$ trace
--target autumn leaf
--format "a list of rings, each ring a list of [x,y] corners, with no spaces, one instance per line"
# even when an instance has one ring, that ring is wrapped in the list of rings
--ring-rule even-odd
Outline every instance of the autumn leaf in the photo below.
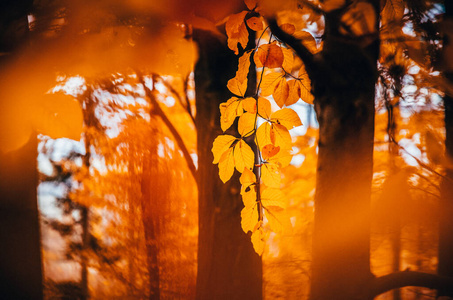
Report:
[[[269,100],[265,98],[261,97],[259,97],[258,100],[258,106],[257,111],[258,109],[258,115],[263,118],[267,120],[269,120],[272,112],[271,111],[271,104]]]
[[[264,239],[264,235],[263,231],[261,227],[260,226],[257,230],[252,233],[251,240],[255,251],[258,255],[262,255],[264,251],[265,243]]]
[[[254,59],[257,67],[278,68],[282,66],[284,58],[283,52],[281,48],[274,42],[270,44],[261,45],[256,52],[254,56]]]
[[[273,96],[274,99],[277,104],[280,108],[284,106],[289,94],[289,87],[285,77],[281,77],[274,89]]]
[[[211,150],[213,154],[214,158],[213,163],[215,164],[219,162],[221,157],[225,151],[227,151],[236,139],[236,137],[229,135],[220,135],[214,140],[212,150]]]
[[[220,105],[220,109],[221,117],[220,121],[221,125],[221,128],[224,132],[233,124],[236,117],[242,115],[243,111],[241,103],[237,97],[233,97],[228,100],[228,101],[221,104]]]
[[[235,77],[239,83],[242,83],[247,80],[248,75],[251,62],[250,61],[250,56],[252,52],[251,50],[250,50],[246,52],[239,58],[238,65],[238,70]]]
[[[241,193],[244,206],[248,208],[249,208],[256,204],[257,198],[256,187],[254,184],[247,189],[247,192],[245,192]]]
[[[233,152],[233,148],[229,148],[226,152],[223,153],[219,161],[218,168],[219,166],[219,176],[223,183],[225,183],[230,179],[234,172],[235,163],[234,158]]]
[[[289,130],[293,128],[294,127],[301,126],[302,124],[299,117],[295,111],[289,108],[283,108],[273,113],[271,117],[271,122],[279,124],[285,127]]]
[[[313,105],[314,97],[311,92],[311,81],[305,69],[305,65],[302,65],[299,71],[298,78],[299,78],[299,82],[301,86],[300,94],[300,98],[305,102]]]
[[[271,125],[269,122],[265,122],[259,126],[256,132],[256,141],[257,145],[260,149],[265,146],[269,144],[273,144],[272,140],[271,139],[271,132],[270,134],[271,129]]]
[[[235,52],[236,56],[239,52],[238,47],[238,42],[244,50],[248,42],[248,32],[245,24],[244,19],[248,11],[243,11],[240,13],[231,15],[228,19],[226,23],[225,28],[228,38],[228,47]]]
[[[271,208],[267,208],[265,209],[266,213],[265,214],[268,221],[268,223],[272,231],[276,233],[281,233],[287,231],[292,227],[286,210],[275,210]]]
[[[282,125],[273,123],[271,126],[270,134],[270,138],[273,144],[277,147],[279,147],[283,149],[291,149],[292,145],[291,135],[290,134],[287,128]]]
[[[249,208],[256,204],[257,197],[256,196],[256,177],[254,173],[250,170],[245,168],[240,178],[240,181],[242,185],[241,190],[242,199],[245,207],[249,207]]]
[[[234,155],[234,165],[238,171],[242,173],[243,172],[245,168],[249,169],[253,168],[254,163],[254,159],[255,159],[253,150],[250,147],[244,140],[240,140],[234,147],[233,149]]]
[[[292,49],[282,48],[284,59],[282,66],[283,70],[284,70],[288,73],[291,73],[293,67],[294,61],[294,55]]]
[[[281,168],[285,167],[289,165],[291,161],[293,156],[292,155],[290,152],[291,150],[291,148],[287,148],[289,149],[280,149],[280,151],[273,156],[270,157],[266,160],[270,163],[273,163],[278,165]]]
[[[247,89],[247,83],[248,81],[246,77],[243,81],[244,82],[241,82],[237,79],[239,78],[233,77],[235,78],[230,79],[227,84],[227,88],[234,94],[243,98]]]
[[[291,35],[294,34],[296,29],[294,25],[289,23],[285,23],[285,24],[280,25],[280,28],[287,33]]]
[[[278,211],[285,209],[287,205],[285,199],[285,197],[282,191],[278,188],[273,188],[269,187],[269,188],[264,189],[261,194],[261,202],[263,206],[264,207],[268,209],[271,208]]]
[[[256,122],[256,114],[248,113],[244,113],[239,119],[238,126],[238,130],[239,134],[243,137],[249,136],[254,133]]]
[[[277,147],[271,144],[269,144],[262,147],[261,151],[262,157],[264,160],[268,160],[269,158],[274,156],[275,155],[280,151],[280,147],[277,146]]]
[[[256,177],[254,173],[249,169],[244,169],[244,170],[241,176],[240,177],[240,183],[246,188],[250,186],[251,185],[256,183]]]
[[[241,212],[241,226],[244,232],[246,233],[249,231],[253,231],[257,223],[259,222],[258,206],[256,203],[251,207],[244,207]]]
[[[280,171],[278,165],[271,163],[263,163],[261,167],[261,179],[264,184],[269,187],[278,189],[280,186],[281,180],[281,176]]]
[[[275,87],[279,82],[280,79],[284,77],[284,74],[277,72],[272,72],[263,75],[263,78],[260,85],[261,95],[262,96],[269,96],[273,94],[274,92]]]
[[[252,114],[256,114],[257,110],[257,106],[256,101],[257,103],[256,99],[249,97],[242,100],[242,104],[243,108],[246,112],[248,112]]]
[[[259,31],[263,30],[263,24],[260,18],[257,17],[253,17],[249,19],[246,22],[249,28],[255,31]]]
[[[321,51],[321,48],[317,46],[316,40],[314,38],[311,33],[310,33],[306,31],[299,31],[294,34],[294,36],[303,42],[301,43],[313,54],[315,54]]]

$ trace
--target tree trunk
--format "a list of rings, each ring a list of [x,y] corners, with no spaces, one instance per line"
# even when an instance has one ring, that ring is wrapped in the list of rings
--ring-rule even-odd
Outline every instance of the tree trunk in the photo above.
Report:
[[[438,275],[453,277],[453,199],[453,97],[447,94],[444,96],[445,118],[446,138],[445,142],[446,148],[446,170],[445,177],[442,181],[441,186],[441,197],[439,205],[439,230]],[[453,46],[453,36],[449,35],[444,38],[444,50],[443,64],[447,69],[443,72],[449,83],[453,82],[453,56],[446,54],[452,52]],[[445,7],[446,11],[443,20],[445,24],[453,22],[453,3],[450,1],[445,1]],[[448,295],[445,291],[440,290],[438,296]]]
[[[34,133],[27,144],[17,150],[4,154],[0,154],[0,273],[0,299],[43,299],[42,278],[41,245],[39,214],[37,203],[37,143],[36,134]]]
[[[193,36],[199,47],[199,60],[195,68],[196,110],[196,126],[198,134],[198,162],[199,222],[198,268],[196,299],[202,300],[262,299],[262,268],[261,259],[255,252],[249,237],[241,229],[240,213],[243,206],[240,194],[240,185],[237,172],[225,185],[220,180],[217,166],[212,164],[213,158],[211,151],[213,141],[222,132],[220,128],[220,117],[219,104],[225,101],[232,96],[226,88],[227,81],[233,77],[237,69],[237,58],[231,50],[222,42],[211,34],[203,31],[196,31]]]
[[[28,142],[20,148],[5,154],[0,152],[0,299],[42,299],[43,295],[40,226],[36,192],[38,180],[37,161],[37,144],[36,133],[33,133]],[[33,0],[19,0],[17,1],[0,1],[0,71],[5,70],[9,62],[14,59],[14,52],[28,40],[28,24],[27,15],[32,8]],[[0,143],[4,143],[3,137],[7,136],[4,127],[0,133]],[[3,71],[0,78],[9,77]],[[7,101],[4,96],[0,101]]]
[[[361,47],[357,44],[345,42],[345,38],[337,32],[339,17],[334,12],[327,15],[324,49],[318,59],[320,63],[317,76],[313,77],[313,91],[315,98],[315,107],[319,124],[319,145],[314,220],[312,276],[310,300],[334,299],[339,300],[362,300],[371,298],[368,294],[368,285],[372,277],[370,270],[369,246],[370,238],[370,202],[373,159],[374,125],[374,102],[379,44],[377,39],[366,47]]]

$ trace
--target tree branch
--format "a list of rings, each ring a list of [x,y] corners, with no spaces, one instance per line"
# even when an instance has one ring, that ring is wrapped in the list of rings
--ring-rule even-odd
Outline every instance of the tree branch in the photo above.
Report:
[[[453,297],[453,278],[434,274],[412,271],[401,271],[375,278],[372,283],[370,291],[372,296],[374,297],[391,290],[408,286],[412,286],[423,287],[431,289],[441,290],[447,294]]]
[[[300,40],[290,35],[285,32],[279,27],[275,18],[272,18],[267,20],[269,27],[272,32],[272,34],[276,37],[281,41],[292,48],[303,62],[306,70],[310,78],[314,78],[315,70],[316,72],[316,67],[313,54],[302,44]]]
[[[189,169],[194,179],[197,180],[197,171],[195,165],[191,156],[181,136],[168,118],[165,113],[161,108],[154,95],[152,91],[147,87],[141,74],[137,72],[137,76],[139,81],[143,87],[147,97],[149,98],[155,112],[161,119],[170,131],[183,154]]]

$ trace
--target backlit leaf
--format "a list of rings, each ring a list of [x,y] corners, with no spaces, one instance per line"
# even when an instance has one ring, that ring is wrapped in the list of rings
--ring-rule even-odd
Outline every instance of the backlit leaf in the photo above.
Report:
[[[275,43],[262,45],[260,46],[254,56],[255,62],[258,68],[259,67],[278,68],[282,66],[284,58],[282,48]]]
[[[242,174],[241,173],[240,180],[241,184],[245,187],[249,187],[251,185],[256,183],[256,175],[249,169],[245,169]]]
[[[249,231],[253,231],[255,227],[259,220],[258,221],[259,216],[258,211],[258,207],[255,202],[255,204],[251,207],[244,207],[241,212],[241,226],[244,232],[246,233]]]
[[[256,114],[257,110],[256,99],[250,97],[248,98],[244,98],[246,99],[242,100],[243,109],[247,112],[254,114]]]
[[[263,30],[263,24],[261,19],[257,17],[252,17],[246,21],[249,28],[255,31],[259,31]]]
[[[223,153],[219,161],[219,176],[223,183],[225,183],[230,179],[234,172],[235,162],[234,164],[233,148],[229,148],[226,152]]]
[[[256,122],[256,114],[249,113],[245,113],[239,118],[238,127],[238,131],[241,136],[244,137],[248,136],[254,133]]]
[[[214,163],[215,164],[219,162],[222,155],[225,151],[227,151],[236,139],[236,137],[229,135],[220,135],[214,140],[213,144],[212,151],[214,158],[213,164]]]
[[[280,28],[287,33],[291,35],[294,34],[294,33],[296,29],[294,25],[289,23],[285,23],[285,24],[280,25]]]
[[[303,101],[310,104],[313,104],[314,98],[314,97],[311,92],[311,81],[305,69],[305,65],[302,65],[299,71],[299,75],[298,76],[300,80],[299,81],[299,82],[301,86],[301,92],[300,96]]]
[[[291,73],[293,67],[294,61],[294,55],[292,50],[291,49],[283,48],[282,49],[284,57],[284,61],[283,62],[282,67],[286,72]]]
[[[264,74],[260,85],[261,93],[259,93],[263,96],[269,96],[273,94],[274,92],[275,87],[279,82],[279,81],[283,76],[284,78],[284,74],[276,72],[272,72],[270,73]]]
[[[268,223],[272,231],[279,233],[286,232],[290,230],[292,226],[288,215],[286,210],[275,210],[271,208],[269,209],[265,209],[266,213],[265,214],[268,221]]]
[[[279,165],[280,168],[283,168],[289,165],[293,157],[290,152],[291,148],[287,148],[289,149],[280,149],[280,151],[273,156],[268,158],[267,161],[270,163],[274,163],[278,165]]]
[[[243,202],[245,207],[249,208],[254,206],[256,203],[257,198],[256,187],[257,186],[253,185],[249,187],[246,192],[241,193]]]
[[[257,145],[260,149],[266,145],[270,144],[274,144],[273,143],[271,140],[270,134],[271,126],[272,125],[267,122],[265,122],[259,126],[256,132],[256,139]]]
[[[228,38],[228,47],[232,50],[237,54],[239,53],[237,44],[240,43],[244,50],[246,46],[248,41],[248,32],[245,24],[244,19],[248,11],[242,11],[241,13],[235,14],[230,16],[227,21],[225,27]]]
[[[239,58],[238,65],[238,70],[235,77],[240,83],[243,83],[247,78],[249,72],[250,64],[250,56],[252,52],[253,51],[247,51]]]
[[[257,4],[257,0],[244,0],[244,1],[246,5],[249,10],[253,10],[256,6]]]
[[[291,149],[292,145],[291,135],[290,134],[287,128],[282,125],[278,124],[272,124],[271,128],[270,133],[271,140],[275,146],[279,147],[282,149]]]
[[[265,245],[264,236],[264,234],[262,228],[260,227],[252,234],[251,239],[254,249],[257,254],[261,256],[263,254]]]
[[[271,104],[269,100],[265,98],[261,97],[259,97],[258,102],[258,115],[263,118],[269,120],[271,116]]]
[[[278,189],[280,186],[281,180],[281,176],[280,171],[278,165],[271,163],[264,163],[261,167],[261,179],[264,184],[269,187]]]
[[[271,144],[270,144],[263,146],[261,150],[262,154],[262,158],[265,160],[268,160],[269,158],[274,156],[280,151],[280,147],[277,146],[277,147]]]
[[[289,87],[286,78],[282,77],[279,81],[275,87],[273,94],[274,99],[277,104],[280,108],[284,106],[289,94]]]
[[[273,113],[271,117],[271,121],[278,124],[282,125],[288,129],[288,130],[293,128],[294,127],[301,126],[302,124],[299,117],[295,111],[289,108],[283,108]]]
[[[252,169],[254,165],[254,161],[255,159],[253,150],[250,147],[244,140],[240,140],[234,147],[234,164],[237,170],[242,173],[243,172],[245,168],[250,169]]]
[[[233,97],[228,100],[228,101],[221,104],[220,105],[221,119],[220,121],[222,130],[225,131],[233,124],[236,117],[242,115],[243,111],[241,103],[237,97]]]
[[[243,97],[247,89],[247,82],[248,82],[247,78],[242,81],[244,82],[240,82],[235,76],[234,78],[230,79],[227,84],[227,88],[235,95]]]
[[[270,209],[271,208],[278,211],[278,210],[282,210],[286,208],[287,204],[283,192],[278,188],[273,188],[269,187],[269,188],[264,189],[261,194],[261,199],[262,205],[266,208]]]

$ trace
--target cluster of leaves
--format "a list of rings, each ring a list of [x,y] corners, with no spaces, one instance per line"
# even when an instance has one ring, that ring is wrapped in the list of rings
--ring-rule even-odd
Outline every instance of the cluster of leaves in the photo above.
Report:
[[[228,134],[218,136],[213,143],[214,164],[218,164],[220,178],[225,184],[232,176],[235,169],[242,174],[240,180],[242,186],[241,191],[244,207],[241,213],[242,220],[241,224],[245,233],[252,232],[251,238],[255,251],[261,255],[264,250],[266,232],[262,229],[265,216],[272,231],[280,233],[289,221],[285,214],[286,202],[285,197],[280,188],[281,182],[281,168],[288,166],[292,158],[292,141],[289,130],[302,124],[297,113],[288,107],[301,99],[308,103],[313,103],[313,97],[310,91],[311,84],[303,64],[295,61],[293,52],[278,41],[273,39],[270,33],[269,41],[243,53],[238,60],[238,70],[234,78],[228,80],[227,87],[234,96],[220,105],[221,119],[221,127],[224,132],[237,125],[237,136]],[[261,37],[267,32],[267,28],[263,30],[263,21],[255,1],[245,1],[248,9],[229,17],[226,23],[229,48],[239,54],[238,44],[245,49],[249,39],[247,27],[252,30],[261,33]],[[252,58],[256,67],[261,69],[260,78],[256,92],[253,96],[247,98],[246,93],[249,85],[248,76]],[[283,23],[282,27],[294,33],[295,25]],[[279,109],[273,111],[271,102],[267,97],[272,96]],[[296,65],[299,70],[297,77],[292,72]],[[255,153],[252,147],[257,149]]]

